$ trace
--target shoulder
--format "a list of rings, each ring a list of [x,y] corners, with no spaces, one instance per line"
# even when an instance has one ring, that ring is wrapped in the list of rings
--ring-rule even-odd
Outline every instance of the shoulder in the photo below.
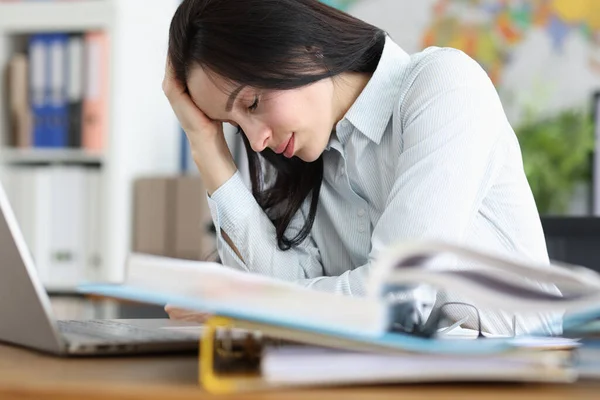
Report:
[[[407,68],[403,85],[404,88],[408,88],[415,84],[426,80],[430,83],[443,84],[447,85],[457,82],[465,83],[465,81],[472,82],[482,81],[492,83],[489,78],[479,63],[460,50],[446,47],[429,47],[420,52],[411,55],[411,60]]]
[[[501,107],[497,91],[487,73],[476,61],[460,50],[450,48],[430,47],[420,52],[412,55],[403,79],[395,113],[398,119],[419,113],[426,107],[436,104],[455,108],[464,103],[468,96],[469,103],[477,103],[483,107],[490,106],[495,109]]]
[[[479,63],[460,50],[449,48],[431,47],[412,55],[406,69],[396,107],[393,113],[393,132],[401,138],[402,148],[408,147],[427,138],[435,137],[442,141],[447,141],[459,137],[474,138],[493,142],[502,134],[510,131],[502,105],[496,89],[488,75]]]

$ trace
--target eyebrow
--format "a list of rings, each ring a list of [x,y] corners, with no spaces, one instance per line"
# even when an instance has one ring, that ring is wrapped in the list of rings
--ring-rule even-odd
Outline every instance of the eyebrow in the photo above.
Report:
[[[233,104],[238,95],[245,86],[246,85],[241,85],[232,92],[229,97],[227,102],[225,111],[228,112],[232,110]]]

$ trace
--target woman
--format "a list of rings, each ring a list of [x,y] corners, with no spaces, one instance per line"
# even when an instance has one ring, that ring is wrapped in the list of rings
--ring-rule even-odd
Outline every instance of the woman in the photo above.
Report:
[[[356,296],[363,295],[370,265],[381,250],[397,240],[438,239],[539,263],[549,263],[540,220],[524,173],[518,141],[505,116],[494,86],[477,63],[458,50],[434,48],[409,56],[381,30],[314,0],[184,0],[174,16],[170,29],[169,58],[163,88],[188,137],[194,159],[208,191],[210,209],[217,230],[219,255],[225,265],[295,282],[311,288]],[[222,122],[237,126],[244,140],[250,164],[252,192],[244,184],[224,140]],[[483,330],[495,333],[512,333],[513,315],[486,311],[481,315]],[[433,305],[458,300],[423,287],[410,293],[423,308],[424,317]],[[516,319],[519,333],[541,328],[554,333],[550,316],[538,315]],[[450,306],[445,309],[456,320],[473,313],[468,307]],[[185,317],[185,311],[168,309],[172,317]],[[466,324],[476,327],[475,317]],[[275,172],[266,175],[265,165]]]

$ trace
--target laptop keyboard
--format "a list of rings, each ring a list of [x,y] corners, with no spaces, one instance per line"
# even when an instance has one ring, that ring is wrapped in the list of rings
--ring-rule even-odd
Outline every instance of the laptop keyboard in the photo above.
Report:
[[[198,337],[196,334],[188,332],[182,332],[164,329],[147,329],[126,323],[112,320],[57,320],[59,331],[69,337],[74,335],[88,339],[94,339],[105,342],[114,343],[151,342],[197,341]]]

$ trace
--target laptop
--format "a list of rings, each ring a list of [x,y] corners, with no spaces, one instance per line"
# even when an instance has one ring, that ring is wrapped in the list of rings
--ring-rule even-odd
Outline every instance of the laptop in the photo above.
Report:
[[[179,351],[197,351],[202,327],[198,324],[167,319],[136,319],[120,320],[116,319],[80,321],[76,320],[65,321],[54,318],[49,298],[36,272],[35,266],[3,187],[0,183],[0,341],[53,354],[67,356],[79,356],[174,352]]]

